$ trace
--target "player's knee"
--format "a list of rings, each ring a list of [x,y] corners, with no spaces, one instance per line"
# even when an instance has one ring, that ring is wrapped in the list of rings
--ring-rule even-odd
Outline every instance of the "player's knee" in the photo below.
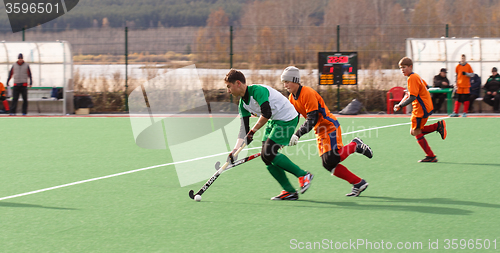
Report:
[[[270,139],[269,139],[264,142],[263,143],[261,153],[261,157],[264,162],[266,165],[270,165],[273,161],[277,155],[279,150],[280,146]]]
[[[418,135],[422,134],[422,131],[419,127],[418,129],[414,129],[412,132],[413,137],[414,136],[418,136]]]
[[[333,173],[333,171],[336,166],[337,165],[334,165],[323,162],[323,166],[325,169],[331,173]]]
[[[411,135],[414,136],[419,135],[416,133],[416,129],[411,129],[410,132]]]
[[[273,160],[270,160],[266,157],[265,156],[261,156],[262,161],[267,165],[270,165],[272,161]]]
[[[339,163],[340,161],[340,157],[337,152],[333,151],[330,151],[322,155],[322,159],[323,167],[328,171],[332,173],[335,168]]]
[[[263,149],[262,152],[261,158],[266,165],[270,165],[276,156],[277,155],[275,155],[271,152],[265,152]]]

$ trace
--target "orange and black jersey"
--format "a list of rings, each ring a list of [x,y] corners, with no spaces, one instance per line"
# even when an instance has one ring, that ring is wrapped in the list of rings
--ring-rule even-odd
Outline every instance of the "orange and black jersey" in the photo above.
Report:
[[[318,141],[318,147],[321,155],[326,152],[333,149],[339,149],[343,147],[340,124],[337,119],[329,110],[325,104],[323,99],[316,91],[309,87],[304,86],[300,86],[295,96],[290,93],[289,100],[293,105],[298,113],[307,119],[305,123],[297,130],[296,135],[299,137],[313,129],[315,130],[315,134]]]
[[[457,87],[462,87],[466,88],[470,87],[470,77],[466,74],[473,73],[472,67],[467,63],[466,62],[463,66],[461,63],[456,66],[457,82]]]
[[[3,83],[0,82],[0,96],[6,96],[6,90]]]
[[[303,117],[309,120],[297,131],[301,131],[301,135],[305,134],[314,128],[316,134],[322,132],[326,132],[328,133],[336,130],[340,125],[338,121],[335,116],[331,113],[325,104],[323,99],[316,91],[309,87],[303,86],[299,86],[296,96],[290,93],[289,101],[293,104],[295,108]]]
[[[411,73],[408,77],[407,81],[408,91],[410,95],[416,98],[412,103],[413,108],[412,113],[414,115],[421,118],[422,117],[426,118],[432,114],[433,109],[433,105],[430,93],[427,89],[427,84],[419,75],[415,73]]]

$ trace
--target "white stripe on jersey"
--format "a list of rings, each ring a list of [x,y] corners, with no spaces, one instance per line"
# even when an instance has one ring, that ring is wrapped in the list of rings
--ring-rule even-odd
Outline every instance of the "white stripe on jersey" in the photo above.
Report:
[[[270,119],[274,120],[289,121],[294,119],[298,114],[293,106],[285,96],[276,90],[268,86],[260,84],[255,84],[266,88],[269,92],[269,104],[271,108],[272,114]],[[254,99],[252,94],[249,94],[249,100],[250,100],[248,105],[243,102],[243,107],[249,112],[255,115],[260,116],[262,115],[261,111],[260,106],[256,100]]]

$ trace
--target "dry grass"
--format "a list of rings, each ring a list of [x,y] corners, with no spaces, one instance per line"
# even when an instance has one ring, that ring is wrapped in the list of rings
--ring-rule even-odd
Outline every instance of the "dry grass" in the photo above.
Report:
[[[170,67],[180,67],[192,64],[192,62],[196,59],[196,55],[192,54],[186,54],[176,53],[172,51],[168,51],[167,53],[163,54],[134,53],[128,54],[128,62],[132,64],[144,64],[161,63]],[[73,56],[73,62],[81,64],[123,64],[125,61],[125,55],[98,54],[100,55],[85,54],[78,54]]]
[[[375,61],[368,66],[363,75],[359,75],[358,86],[341,86],[340,91],[340,107],[344,107],[355,98],[363,103],[367,111],[374,112],[385,111],[386,92],[392,87],[397,86],[404,86],[406,82],[406,78],[398,72],[385,73],[380,67],[382,65]],[[77,70],[74,75],[75,90],[77,94],[98,94],[100,103],[106,103],[102,106],[96,104],[96,113],[100,108],[104,108],[108,111],[112,109],[105,104],[115,104],[113,111],[124,111],[124,106],[116,102],[116,95],[112,96],[114,101],[109,101],[107,94],[121,94],[124,105],[125,91],[125,82],[124,77],[118,72],[112,73],[112,77],[108,78],[103,76],[82,76]],[[302,85],[308,86],[318,91],[323,98],[328,107],[333,111],[337,110],[337,86],[322,86],[318,85],[318,77],[313,71],[315,64],[309,64],[305,64],[306,74],[301,76],[301,81]],[[231,97],[227,92],[221,76],[211,75],[201,75],[202,88],[207,102],[230,102]],[[255,67],[247,77],[247,83],[256,83],[269,85],[288,97],[288,93],[283,87],[280,81],[280,68],[270,69],[273,71],[259,72]],[[136,78],[134,75],[129,75],[127,93],[129,94],[136,88],[148,80],[152,79],[168,71],[162,68],[158,68],[156,64],[147,64],[142,69],[142,75],[145,79]],[[233,102],[238,101],[234,97]]]

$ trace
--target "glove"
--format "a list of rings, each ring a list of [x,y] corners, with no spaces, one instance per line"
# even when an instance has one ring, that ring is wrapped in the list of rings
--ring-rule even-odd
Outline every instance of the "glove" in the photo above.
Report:
[[[235,149],[231,152],[230,152],[226,161],[232,163],[230,164],[234,164],[234,161],[237,160],[237,156],[232,155],[238,150],[236,149]]]
[[[466,72],[462,71],[462,75],[466,75]]]
[[[292,146],[297,145],[299,138],[295,133],[291,138],[289,144],[289,146]]]
[[[246,145],[249,145],[253,140],[253,136],[255,133],[255,131],[251,130],[250,130],[246,136],[245,138],[246,142]]]

